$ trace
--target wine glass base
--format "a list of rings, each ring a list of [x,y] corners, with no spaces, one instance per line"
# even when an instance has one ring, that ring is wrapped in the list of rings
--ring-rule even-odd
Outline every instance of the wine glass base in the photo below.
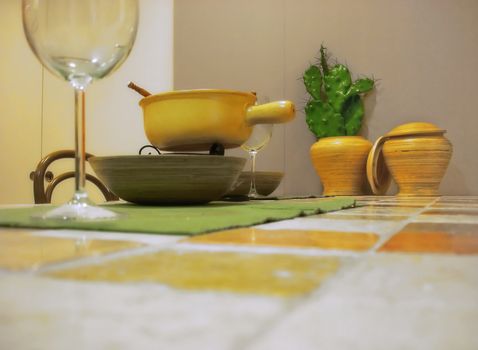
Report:
[[[247,196],[249,198],[247,199],[254,200],[266,199],[269,197],[260,194],[256,191],[250,191]]]
[[[111,220],[116,219],[120,216],[118,214],[109,210],[99,207],[91,205],[79,204],[66,204],[47,212],[40,216],[41,219],[50,220],[73,221],[83,221],[106,220]]]
[[[72,200],[68,203],[35,217],[40,219],[49,220],[72,221],[84,221],[107,220],[113,220],[119,218],[120,215],[107,209],[93,205],[89,200],[86,193],[80,192],[75,194]]]

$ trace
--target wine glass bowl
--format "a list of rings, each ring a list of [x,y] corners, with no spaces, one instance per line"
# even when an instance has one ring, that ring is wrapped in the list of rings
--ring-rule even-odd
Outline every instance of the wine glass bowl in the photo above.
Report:
[[[48,219],[83,220],[111,219],[117,216],[114,212],[94,206],[90,203],[85,187],[85,90],[94,80],[101,79],[115,71],[127,58],[135,41],[138,23],[138,0],[22,0],[22,16],[24,31],[30,47],[35,55],[44,67],[57,76],[69,82],[75,90],[75,194],[70,202],[46,213],[42,217]]]
[[[83,81],[88,84],[94,80],[103,78],[111,73],[121,65],[127,57],[133,46],[136,35],[138,18],[138,5],[136,0],[23,0],[23,25],[27,40],[32,50],[45,68],[54,74],[70,82]]]

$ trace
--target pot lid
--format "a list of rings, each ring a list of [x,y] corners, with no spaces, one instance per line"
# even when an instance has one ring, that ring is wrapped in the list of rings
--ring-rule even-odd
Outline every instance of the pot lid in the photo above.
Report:
[[[382,150],[383,143],[386,139],[386,137],[380,137],[374,144],[368,155],[366,166],[367,179],[373,194],[378,195],[385,195],[391,183],[391,175],[386,165]]]
[[[384,136],[394,136],[414,134],[442,134],[446,132],[446,130],[440,128],[434,124],[426,122],[411,122],[413,123],[408,123],[400,125],[394,128],[388,133]]]

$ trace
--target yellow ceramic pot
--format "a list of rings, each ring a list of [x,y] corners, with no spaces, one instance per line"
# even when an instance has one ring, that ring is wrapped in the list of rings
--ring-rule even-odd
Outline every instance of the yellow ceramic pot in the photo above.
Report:
[[[366,194],[370,192],[367,181],[366,174],[366,167],[367,157],[372,146],[372,143],[360,136],[343,136],[339,137],[330,137],[322,138],[311,146],[310,152],[311,158],[315,169],[321,180],[323,187],[323,195],[329,196],[338,195],[359,195]]]
[[[208,150],[213,143],[220,143],[226,148],[238,147],[248,139],[255,124],[268,123],[281,123],[286,122],[294,118],[295,112],[294,104],[289,101],[278,101],[260,105],[254,105],[257,97],[252,93],[239,91],[203,89],[204,90],[186,90],[170,92],[147,96],[140,101],[144,116],[144,126],[147,137],[152,144],[162,150]]]
[[[430,123],[408,123],[395,128],[390,132],[377,140],[370,155],[367,167],[367,175],[373,191],[377,194],[382,194],[379,182],[374,175],[374,171],[380,164],[379,156],[382,152],[386,167],[399,187],[399,196],[435,196],[439,194],[439,186],[448,166],[452,153],[452,145],[444,136],[445,131]]]

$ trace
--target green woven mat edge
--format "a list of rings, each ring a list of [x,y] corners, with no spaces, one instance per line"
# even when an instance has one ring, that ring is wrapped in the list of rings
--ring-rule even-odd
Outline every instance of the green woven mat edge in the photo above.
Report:
[[[39,229],[63,229],[137,233],[190,236],[235,228],[247,227],[260,224],[279,221],[333,211],[355,207],[355,199],[351,197],[329,197],[312,200],[302,200],[272,201],[262,202],[257,201],[246,203],[214,202],[207,206],[185,207],[145,207],[124,203],[105,205],[120,213],[130,211],[145,212],[147,216],[109,221],[81,222],[55,221],[41,221],[31,218],[32,214],[37,214],[55,207],[45,205],[26,208],[0,208],[0,227],[32,228]],[[263,210],[269,211],[267,215],[253,215],[242,223],[234,220],[229,224],[208,225],[210,223],[199,220],[190,223],[201,227],[197,229],[172,228],[164,230],[156,228],[165,218],[151,218],[151,212],[164,213],[171,213],[168,217],[171,224],[175,211],[184,216],[184,211],[214,210],[215,205],[220,211],[222,205],[227,209],[229,205],[236,209],[244,209],[259,213]],[[138,219],[143,223],[143,228],[135,223]],[[175,218],[176,224],[181,226],[181,222]],[[14,215],[14,219],[8,218],[9,215]]]

